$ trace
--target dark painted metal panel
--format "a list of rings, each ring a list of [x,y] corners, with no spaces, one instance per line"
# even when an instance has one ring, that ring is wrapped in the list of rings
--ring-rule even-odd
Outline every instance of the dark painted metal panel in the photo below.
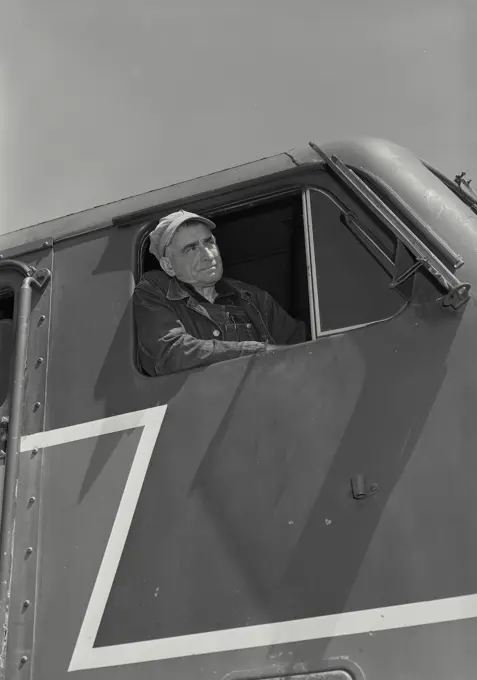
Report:
[[[185,386],[180,395],[171,403],[148,472],[126,546],[95,646],[101,646],[230,628],[304,617],[319,613],[316,604],[293,596],[283,579],[312,507],[321,492],[335,453],[358,400],[364,377],[360,356],[344,336],[335,342],[329,341],[310,354],[303,348],[286,351],[277,360],[244,364],[237,370],[205,374]],[[147,553],[149,558],[139,565],[136,557]],[[205,393],[205,380],[216,383]],[[307,399],[295,400],[299,390]],[[313,372],[313,382],[306,379]]]
[[[293,644],[295,658],[307,658],[311,667],[315,667],[324,655],[338,664],[341,659],[352,659],[356,668],[362,670],[363,676],[367,680],[401,680],[405,679],[426,680],[447,680],[452,677],[461,680],[471,680],[476,677],[477,657],[475,642],[477,635],[477,618],[465,621],[459,621],[385,631],[371,632],[360,635],[337,637],[331,640]],[[286,646],[278,646],[273,650],[277,656],[287,652]],[[353,676],[353,666],[349,666],[349,671]]]

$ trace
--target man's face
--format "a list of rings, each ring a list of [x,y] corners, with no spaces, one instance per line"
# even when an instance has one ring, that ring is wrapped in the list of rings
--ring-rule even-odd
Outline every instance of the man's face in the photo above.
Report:
[[[162,268],[170,275],[186,283],[196,286],[211,286],[218,282],[222,276],[223,271],[222,260],[214,236],[207,226],[198,222],[190,222],[179,228],[166,250],[165,255],[160,261]]]

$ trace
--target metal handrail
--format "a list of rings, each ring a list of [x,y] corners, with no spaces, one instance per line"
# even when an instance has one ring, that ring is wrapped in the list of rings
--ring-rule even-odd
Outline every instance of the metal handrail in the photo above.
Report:
[[[22,425],[22,408],[26,378],[26,368],[31,312],[32,287],[42,290],[51,277],[51,272],[47,269],[37,270],[17,260],[0,260],[0,269],[10,269],[23,274],[24,278],[18,296],[16,312],[13,371],[11,382],[11,400],[4,479],[4,488],[0,529],[0,601],[4,616],[0,658],[4,662],[0,666],[5,668],[5,659],[8,636],[8,626],[10,591],[12,572],[13,556],[12,552],[15,523],[16,495],[18,467],[18,456],[20,449]]]

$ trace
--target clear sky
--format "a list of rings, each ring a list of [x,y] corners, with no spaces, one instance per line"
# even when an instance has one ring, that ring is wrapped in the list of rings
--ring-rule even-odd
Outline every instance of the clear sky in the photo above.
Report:
[[[360,134],[382,136],[409,147],[450,174],[466,169],[477,180],[477,0],[199,0],[3,0],[0,4],[0,233],[9,231],[306,144],[310,138],[318,142]]]

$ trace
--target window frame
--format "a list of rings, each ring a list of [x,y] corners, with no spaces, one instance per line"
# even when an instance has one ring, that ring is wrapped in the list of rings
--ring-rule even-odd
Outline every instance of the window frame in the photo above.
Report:
[[[387,321],[403,311],[408,303],[403,297],[403,307],[390,317],[379,318],[365,323],[332,329],[325,331],[321,329],[320,314],[320,299],[316,267],[316,259],[314,253],[314,241],[313,212],[311,206],[311,192],[319,193],[325,196],[330,200],[349,218],[345,220],[345,225],[358,239],[363,247],[377,260],[377,264],[382,266],[390,274],[390,288],[396,274],[400,248],[405,246],[397,239],[396,254],[394,260],[379,246],[378,242],[371,237],[361,226],[359,220],[345,203],[328,189],[314,185],[303,186],[303,200],[306,207],[306,212],[308,239],[305,235],[305,241],[309,243],[311,264],[310,271],[314,293],[313,299],[316,301],[315,326],[312,330],[313,339],[342,333]],[[368,229],[372,234],[373,230],[372,225]],[[387,229],[383,223],[383,229]]]
[[[222,204],[217,200],[211,208],[183,203],[179,206],[170,206],[156,213],[148,219],[146,224],[142,221],[143,227],[139,230],[136,267],[136,277],[137,283],[144,273],[144,266],[145,252],[148,247],[148,241],[149,235],[162,217],[181,207],[209,218],[213,221],[215,216],[235,212],[241,209],[247,209],[289,196],[299,197],[302,203],[302,227],[304,238],[307,268],[308,300],[309,313],[308,318],[312,335],[311,340],[316,340],[314,317],[316,313],[317,301],[314,291],[313,275],[314,259],[311,254],[308,238],[308,222],[305,216],[305,207],[304,200],[305,184],[296,181],[292,183],[287,183],[284,187],[274,188],[270,187],[269,191],[264,190],[264,186],[260,187],[261,191]],[[138,369],[142,374],[140,366],[137,348],[137,338],[135,344],[135,362]]]

